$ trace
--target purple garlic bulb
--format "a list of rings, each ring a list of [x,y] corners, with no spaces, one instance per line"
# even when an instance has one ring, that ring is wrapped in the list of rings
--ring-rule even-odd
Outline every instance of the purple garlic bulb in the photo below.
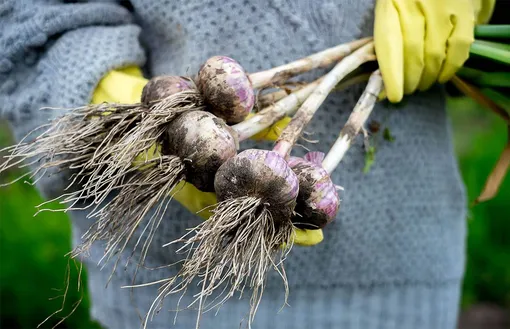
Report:
[[[290,220],[293,214],[299,190],[299,181],[295,174],[284,159],[277,153],[273,151],[250,149],[242,152],[236,156],[227,160],[219,169],[216,175],[214,184],[217,197],[219,201],[246,196],[251,196],[260,198],[271,213],[275,224]]]
[[[317,229],[322,228],[334,219],[338,211],[340,202],[335,184],[332,181],[327,171],[321,165],[325,155],[321,152],[309,152],[302,158],[294,157],[290,157],[288,163],[299,179],[299,193],[295,210],[296,214],[292,219],[295,226],[307,229]]]
[[[253,108],[255,101],[255,94],[250,80],[244,69],[238,62],[231,58],[223,56],[215,56],[208,59],[201,67],[198,74],[197,86],[209,108],[210,112],[223,119],[229,124],[234,124],[243,121]]]
[[[141,100],[144,105],[150,105],[150,103],[155,102],[182,91],[186,90],[190,90],[195,88],[191,80],[187,78],[178,76],[158,76],[149,80],[148,83],[144,86],[141,97]]]
[[[168,129],[167,137],[163,145],[167,154],[175,155],[181,158],[186,168],[186,180],[202,191],[207,192],[214,192],[214,178],[218,169],[226,160],[235,156],[237,152],[238,142],[225,122],[208,112],[202,111],[188,111],[180,115],[169,124]]]

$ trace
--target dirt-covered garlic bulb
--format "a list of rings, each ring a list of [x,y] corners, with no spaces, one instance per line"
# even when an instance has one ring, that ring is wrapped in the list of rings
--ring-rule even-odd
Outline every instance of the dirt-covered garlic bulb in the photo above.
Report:
[[[322,228],[334,219],[339,209],[340,202],[335,184],[332,181],[328,173],[321,165],[324,155],[322,152],[309,152],[303,158],[295,157],[290,157],[288,163],[298,178],[299,180],[299,193],[295,210],[296,214],[293,218],[294,225],[301,228],[310,229],[317,229]]]
[[[190,111],[182,114],[169,124],[165,149],[170,154],[180,157],[186,168],[186,180],[202,191],[209,192],[214,191],[214,177],[218,169],[226,160],[235,156],[237,152],[237,143],[236,136],[223,120],[218,118],[209,112],[199,111]]]
[[[141,100],[142,103],[147,106],[153,103],[164,99],[179,92],[186,90],[191,90],[195,88],[192,81],[186,77],[165,75],[163,76],[158,76],[151,79],[148,82],[144,87],[142,91]]]
[[[253,108],[255,101],[255,94],[249,78],[242,66],[232,58],[224,56],[215,56],[210,58],[203,64],[198,73],[197,86],[208,106],[208,110],[217,116],[223,119],[229,124],[234,124],[243,121]]]
[[[299,183],[297,177],[289,167],[286,161],[276,152],[256,149],[252,149],[241,152],[236,156],[226,161],[220,168],[217,173],[215,181],[215,188],[218,200],[221,201],[233,198],[249,196],[259,198],[265,205],[266,209],[270,211],[275,221],[286,220],[290,219],[293,213],[299,188]]]

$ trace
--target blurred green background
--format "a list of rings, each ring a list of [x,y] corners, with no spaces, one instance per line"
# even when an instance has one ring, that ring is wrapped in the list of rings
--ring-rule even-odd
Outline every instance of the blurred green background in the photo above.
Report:
[[[69,261],[65,254],[69,252],[71,247],[70,236],[70,224],[66,215],[62,213],[43,212],[34,217],[36,205],[40,204],[43,200],[34,187],[22,181],[0,188],[0,328],[11,329],[34,329],[47,317],[59,309],[63,303],[62,298],[67,281],[70,282],[67,298],[64,304],[64,309],[45,323],[41,328],[51,328],[58,324],[60,320],[70,313],[74,306],[79,305],[72,315],[57,328],[89,329],[101,327],[90,320],[86,287],[82,287],[78,292],[78,284],[79,265]],[[0,121],[0,149],[13,143],[9,128],[5,122]],[[11,171],[0,177],[0,184],[18,178],[22,171]],[[81,282],[86,282],[86,273],[82,272]]]
[[[70,250],[70,227],[65,215],[58,213],[43,213],[33,218],[34,207],[43,200],[31,185],[20,183],[0,188],[0,323],[2,328],[35,328],[49,315],[60,307],[63,299],[50,300],[63,292],[54,290],[65,288],[66,270],[69,264],[71,284],[64,310],[45,324],[42,328],[52,328],[62,316],[67,315],[78,300],[84,298],[74,313],[58,327],[63,328],[98,328],[97,324],[91,322],[88,310],[89,305],[85,286],[80,293],[76,290],[77,272],[75,264],[70,264],[64,254]],[[469,232],[467,249],[468,260],[463,289],[462,302],[463,310],[469,310],[478,305],[485,305],[500,310],[510,309],[510,240],[507,235],[510,230],[510,177],[507,177],[497,198],[472,209],[467,220],[469,224]],[[455,145],[462,174],[469,193],[469,200],[473,200],[481,190],[506,141],[506,128],[501,120],[466,98],[449,98],[448,109],[454,127]],[[0,128],[0,148],[12,143],[7,126],[3,124]],[[4,181],[17,176],[20,172],[11,172],[0,179]],[[470,327],[468,322],[463,328]]]

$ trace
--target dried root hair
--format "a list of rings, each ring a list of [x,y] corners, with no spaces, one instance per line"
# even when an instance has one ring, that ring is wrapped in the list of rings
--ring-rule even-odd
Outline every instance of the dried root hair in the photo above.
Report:
[[[290,221],[276,224],[270,212],[262,201],[258,198],[245,196],[220,202],[213,211],[213,216],[193,229],[180,239],[171,243],[184,242],[184,246],[177,251],[187,253],[187,258],[184,262],[182,268],[176,276],[164,280],[157,297],[151,306],[144,325],[162,308],[163,301],[166,297],[172,294],[180,293],[184,294],[195,279],[199,280],[198,284],[202,288],[187,309],[198,303],[197,329],[199,326],[201,314],[224,303],[238,291],[242,295],[246,287],[253,291],[250,300],[251,307],[248,322],[248,326],[252,322],[264,291],[268,271],[273,268],[277,271],[283,280],[286,292],[285,301],[287,300],[288,286],[285,272],[283,266],[283,261],[292,246],[293,229]],[[206,299],[214,294],[214,299],[206,305]]]
[[[52,201],[58,201],[66,207],[56,211],[81,210],[90,209],[87,217],[98,220],[83,237],[83,243],[70,254],[75,257],[81,254],[85,254],[94,241],[101,240],[106,242],[106,251],[102,261],[110,260],[113,255],[125,249],[135,230],[142,221],[144,216],[180,182],[184,179],[184,166],[178,157],[163,155],[151,160],[145,160],[141,165],[134,165],[134,160],[141,154],[148,153],[150,147],[161,143],[168,123],[184,111],[203,109],[201,98],[197,91],[190,90],[178,93],[151,104],[148,109],[140,104],[131,105],[105,104],[91,105],[74,109],[45,126],[46,130],[32,142],[21,141],[18,145],[7,148],[9,154],[6,161],[0,166],[0,172],[15,166],[24,167],[42,162],[31,175],[31,178],[42,177],[48,169],[71,170],[70,182],[63,194],[40,205],[40,211],[46,210],[41,207]],[[147,234],[146,241],[137,240],[135,247],[142,244],[142,263],[150,243],[167,205],[159,205],[141,234]],[[111,192],[118,192],[111,200],[106,201]],[[29,163],[23,164],[29,159]]]
[[[67,170],[71,172],[70,180],[64,194],[51,201],[58,200],[67,206],[63,210],[81,210],[101,204],[112,191],[116,190],[133,170],[132,162],[141,153],[146,152],[164,137],[166,125],[180,113],[191,110],[200,110],[205,107],[197,90],[187,90],[150,104],[149,108],[139,104],[127,105],[106,103],[81,107],[70,110],[52,122],[36,129],[30,135],[41,129],[45,130],[32,141],[26,141],[28,136],[18,144],[2,150],[8,152],[5,162],[0,165],[0,172],[15,167],[22,168],[36,165],[35,170],[20,177],[9,184],[27,176],[36,181],[44,176],[48,169]],[[89,202],[86,206],[78,205],[83,201]]]
[[[143,265],[146,256],[151,242],[159,226],[170,201],[169,194],[179,183],[185,179],[185,168],[181,159],[175,156],[160,156],[136,166],[134,174],[129,177],[124,184],[118,186],[119,193],[107,204],[89,215],[97,220],[82,237],[83,242],[71,253],[72,257],[76,257],[82,254],[86,254],[92,244],[96,241],[105,241],[105,252],[99,263],[106,263],[114,256],[123,252],[132,238],[136,230],[143,222],[151,209],[156,206],[154,212],[148,219],[135,243],[129,259],[131,258],[137,248],[141,245],[139,265]],[[112,272],[116,269],[120,257],[118,257]]]
[[[154,103],[143,113],[141,118],[136,125],[112,144],[98,148],[94,155],[85,166],[87,170],[87,180],[80,191],[67,200],[74,201],[88,198],[92,196],[97,210],[97,205],[103,202],[108,195],[123,185],[126,178],[133,170],[133,161],[141,154],[147,154],[157,145],[164,145],[168,124],[180,114],[186,111],[202,110],[204,106],[200,94],[195,90],[186,90],[170,96],[160,101]]]
[[[8,153],[0,167],[0,173],[14,167],[21,168],[36,166],[33,171],[22,176],[9,184],[27,176],[35,182],[44,176],[48,169],[60,170],[69,168],[74,174],[66,190],[76,187],[76,183],[83,178],[87,164],[99,149],[108,148],[131,129],[145,111],[139,104],[130,105],[110,104],[104,104],[90,105],[70,110],[50,123],[38,127],[25,136],[18,144],[8,147],[2,150]],[[30,138],[39,131],[39,135],[34,139]]]

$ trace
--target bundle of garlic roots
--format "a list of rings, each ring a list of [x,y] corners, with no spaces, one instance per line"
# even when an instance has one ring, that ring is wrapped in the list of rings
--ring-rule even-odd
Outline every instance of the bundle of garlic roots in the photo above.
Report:
[[[105,255],[102,261],[106,262],[126,248],[136,229],[142,226],[146,235],[141,254],[141,264],[171,198],[181,182],[188,182],[203,192],[215,192],[218,200],[210,218],[188,232],[178,241],[188,256],[176,276],[159,281],[161,288],[150,309],[146,321],[159,309],[166,296],[181,292],[199,279],[202,288],[195,300],[199,305],[197,327],[207,299],[214,293],[220,293],[219,304],[246,288],[252,290],[250,324],[260,301],[268,272],[272,268],[280,274],[287,288],[283,261],[293,245],[294,227],[312,230],[323,228],[336,217],[340,203],[337,186],[331,181],[330,176],[364,125],[383,89],[382,79],[378,70],[370,72],[367,86],[328,154],[309,152],[303,159],[291,156],[291,150],[316,112],[329,94],[340,86],[365,81],[353,74],[362,64],[376,60],[371,37],[334,47],[293,62],[265,71],[249,74],[234,59],[223,56],[212,57],[203,64],[196,77],[162,76],[151,79],[144,88],[140,104],[98,104],[72,109],[43,128],[43,132],[33,140],[24,141],[7,149],[9,154],[0,168],[0,172],[12,167],[37,166],[30,177],[37,178],[50,169],[65,169],[72,172],[67,192],[57,199],[67,206],[61,210],[86,209],[94,223],[82,238],[82,244],[71,253],[75,257],[84,254],[96,240],[105,242]],[[282,131],[272,150],[250,149],[238,153],[240,143],[270,127],[286,116],[293,117]],[[312,70],[334,66],[328,73],[315,81],[291,89],[281,88],[290,78]],[[258,92],[275,88],[279,91],[257,97]],[[151,216],[147,215],[154,206],[157,211]],[[230,288],[218,291],[225,282]]]

